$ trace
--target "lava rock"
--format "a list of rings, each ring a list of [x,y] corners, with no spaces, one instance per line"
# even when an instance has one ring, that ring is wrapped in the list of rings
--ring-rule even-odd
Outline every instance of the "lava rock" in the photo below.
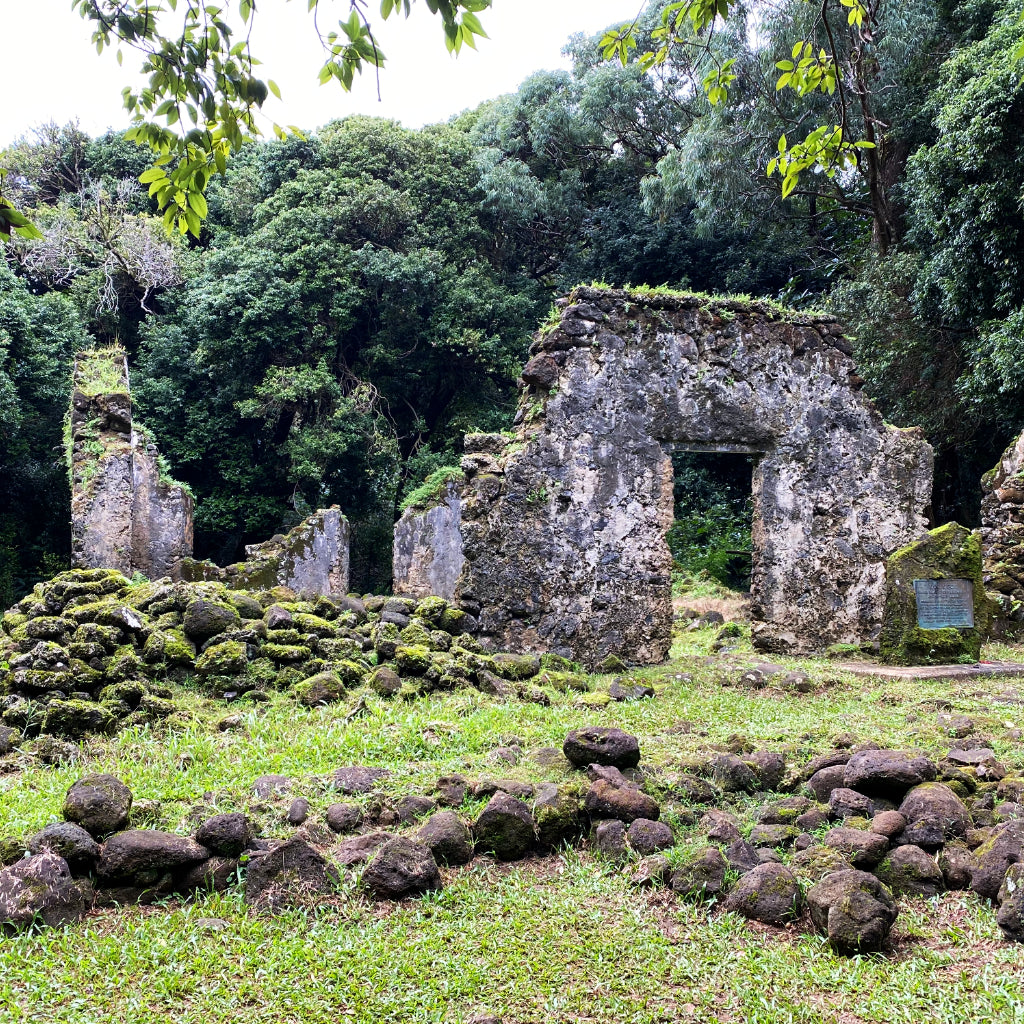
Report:
[[[950,787],[942,783],[933,782],[916,786],[908,792],[900,806],[899,811],[906,819],[910,828],[923,819],[938,821],[942,831],[940,842],[947,839],[962,838],[972,826],[971,816],[966,806]]]
[[[952,842],[945,845],[938,856],[938,865],[942,873],[944,887],[948,890],[954,891],[967,890],[971,885],[971,874],[974,863],[974,856],[964,843]]]
[[[132,802],[132,793],[123,782],[110,774],[97,774],[84,777],[73,784],[67,792],[63,806],[63,815],[66,820],[79,824],[95,838],[100,839],[127,826]]]
[[[254,794],[258,799],[263,800],[285,793],[290,789],[292,781],[289,777],[277,774],[267,774],[254,779],[252,786]]]
[[[88,910],[87,891],[73,881],[67,862],[55,852],[44,852],[24,859],[0,871],[0,927],[3,933],[10,934],[25,930],[39,923],[53,928],[81,920]]]
[[[675,844],[674,836],[670,827],[663,822],[640,818],[634,820],[629,826],[627,833],[627,840],[631,848],[643,856],[648,856],[669,848]]]
[[[338,865],[349,867],[364,863],[385,843],[392,837],[387,832],[374,832],[353,837],[338,844],[332,851],[332,857]]]
[[[539,842],[543,847],[554,848],[578,838],[582,830],[580,803],[576,790],[570,786],[545,783],[536,787],[533,808],[533,815],[537,825]]]
[[[755,751],[744,759],[746,763],[754,769],[759,783],[758,789],[769,791],[777,790],[781,786],[785,773],[785,760],[781,754],[771,751]]]
[[[467,780],[460,775],[440,777],[435,784],[433,791],[438,804],[444,807],[457,808],[466,800],[469,792],[469,786]]]
[[[879,865],[875,872],[878,878],[897,896],[901,895],[931,897],[939,894],[944,888],[943,872],[935,860],[919,847],[911,845],[896,847]]]
[[[729,866],[721,851],[716,847],[709,847],[698,857],[679,867],[672,876],[671,889],[683,897],[702,899],[715,897],[721,894],[725,887],[725,877]]]
[[[889,847],[889,842],[885,837],[872,832],[846,827],[839,827],[831,830],[824,837],[824,844],[837,850],[858,869],[869,870],[873,868],[881,861]]]
[[[739,874],[744,874],[760,864],[759,852],[750,844],[739,838],[727,847],[725,855],[730,867]]]
[[[787,846],[794,842],[800,830],[794,825],[768,825],[758,824],[752,828],[749,837],[750,844],[756,847],[782,847]]]
[[[439,869],[431,850],[426,846],[404,837],[397,837],[391,839],[381,847],[364,869],[361,880],[363,886],[376,898],[397,900],[440,889],[442,885]]]
[[[333,774],[330,779],[331,786],[347,795],[363,794],[371,792],[379,780],[389,777],[390,773],[387,769],[358,766],[338,768]]]
[[[473,833],[478,848],[494,854],[499,860],[508,861],[520,859],[525,856],[537,841],[536,827],[529,808],[519,800],[503,792],[496,792],[474,824]]]
[[[1016,819],[995,827],[990,838],[975,849],[971,877],[971,889],[984,899],[995,900],[1010,866],[1024,860],[1024,820]]]
[[[935,763],[922,756],[913,756],[904,752],[888,750],[865,750],[853,754],[844,769],[843,784],[846,788],[853,789],[872,796],[876,795],[893,799],[902,797],[909,789],[935,779],[937,771]]]
[[[616,728],[602,727],[589,727],[569,732],[563,744],[563,752],[571,764],[578,768],[583,768],[591,764],[607,765],[621,769],[635,767],[639,764],[640,756],[639,742],[637,737]]]
[[[794,854],[789,861],[790,868],[803,882],[816,883],[833,872],[850,869],[851,865],[839,850],[823,845],[813,845]]]
[[[890,892],[875,876],[859,870],[837,871],[827,876],[807,892],[807,902],[812,920],[817,929],[826,936],[833,950],[842,955],[876,952],[884,947],[899,912]]]
[[[830,793],[828,802],[831,817],[838,819],[845,819],[851,817],[862,817],[871,818],[875,812],[874,805],[871,799],[854,790],[843,788],[836,788]]]
[[[289,824],[295,826],[301,825],[307,820],[309,813],[309,802],[304,798],[299,797],[292,801],[288,809],[286,819]]]
[[[84,828],[72,822],[61,822],[47,825],[30,839],[28,846],[30,852],[35,855],[48,852],[56,854],[64,859],[73,875],[84,875],[93,871],[100,856],[100,846]]]
[[[97,867],[97,874],[105,883],[117,880],[135,880],[144,875],[156,875],[192,865],[209,857],[210,851],[191,838],[155,830],[128,830],[112,836],[104,845]]]
[[[818,802],[824,803],[828,801],[833,790],[840,788],[845,788],[845,763],[822,768],[808,779],[807,786]]]
[[[796,796],[782,799],[762,806],[758,813],[757,819],[759,823],[770,825],[790,825],[797,824],[799,817],[814,808],[814,804],[806,797]]]
[[[251,858],[246,872],[244,898],[247,904],[263,909],[279,910],[291,904],[305,901],[315,896],[329,892],[337,886],[339,880],[337,872],[319,852],[301,838],[296,837],[282,843],[271,850]]]
[[[731,754],[718,754],[712,762],[714,781],[723,792],[756,792],[760,787],[760,778],[753,768],[738,756]]]
[[[699,821],[699,827],[711,842],[729,844],[741,839],[738,823],[732,814],[717,809],[713,809],[706,812]]]
[[[769,862],[761,864],[742,876],[724,903],[724,908],[763,923],[779,926],[798,917],[802,907],[802,896],[799,884],[793,873],[783,865]]]
[[[212,856],[188,868],[181,879],[179,887],[182,892],[223,892],[230,888],[238,879],[239,860],[235,857]]]
[[[328,826],[334,833],[343,833],[353,831],[362,823],[363,814],[359,805],[344,803],[334,803],[327,808],[325,818]]]
[[[196,842],[210,850],[213,854],[227,858],[237,858],[250,844],[253,838],[253,834],[248,817],[239,811],[214,815],[205,821],[196,832]]]
[[[615,786],[603,779],[599,779],[592,784],[585,797],[584,806],[592,818],[616,818],[628,824],[640,818],[656,820],[660,817],[660,807],[654,799],[635,788]]]
[[[186,635],[194,642],[202,643],[217,635],[241,627],[241,619],[237,611],[229,605],[197,597],[187,605],[183,621],[183,628]]]
[[[595,847],[602,856],[613,861],[620,861],[625,859],[627,853],[626,840],[626,827],[624,823],[616,819],[599,822],[594,830],[594,835],[593,839]]]
[[[895,836],[901,834],[905,829],[908,823],[905,817],[897,811],[886,810],[880,812],[873,817],[870,824],[870,830],[891,840]]]
[[[1024,865],[1016,864],[1009,869],[997,896],[998,905],[997,922],[1005,938],[1012,941],[1024,942]]]
[[[430,850],[438,864],[454,866],[468,863],[472,860],[474,852],[472,832],[454,811],[447,810],[434,813],[418,831],[416,840]]]
[[[629,884],[638,888],[645,888],[664,883],[668,880],[671,874],[671,866],[667,858],[661,855],[654,855],[643,858],[637,865],[629,880]]]

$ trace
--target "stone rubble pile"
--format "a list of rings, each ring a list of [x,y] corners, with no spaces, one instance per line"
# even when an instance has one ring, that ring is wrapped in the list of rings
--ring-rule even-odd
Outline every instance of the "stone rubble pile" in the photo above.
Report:
[[[888,946],[900,896],[935,896],[946,890],[970,890],[998,907],[998,923],[1006,939],[1024,942],[1024,778],[1010,776],[989,749],[963,745],[938,762],[911,752],[870,748],[831,751],[791,774],[778,752],[719,753],[677,775],[658,775],[642,764],[638,739],[616,728],[590,727],[571,731],[561,751],[575,773],[566,782],[537,783],[446,776],[429,793],[394,798],[380,789],[388,770],[358,766],[339,768],[322,783],[343,799],[328,806],[317,821],[306,799],[287,797],[293,781],[281,775],[261,776],[252,786],[257,801],[283,801],[293,833],[285,840],[262,840],[245,812],[210,813],[191,836],[133,826],[133,796],[121,781],[109,775],[86,776],[68,789],[61,822],[49,825],[24,844],[5,839],[0,846],[6,868],[0,872],[0,918],[10,933],[39,923],[58,925],[81,919],[92,908],[228,888],[242,880],[246,903],[265,910],[332,900],[349,872],[372,899],[402,899],[443,888],[446,870],[470,863],[479,854],[510,862],[585,841],[597,855],[628,866],[634,886],[664,885],[681,898],[711,904],[775,927],[806,919],[840,955],[877,951]],[[708,844],[672,862],[665,854],[677,843],[656,793],[680,821],[697,819],[679,803],[706,806],[698,825]],[[767,794],[780,793],[763,803],[751,828],[719,805],[738,794]],[[464,803],[470,798],[487,802],[475,817],[466,817]]]
[[[476,620],[439,598],[331,597],[303,600],[283,587],[254,593],[230,589],[220,582],[134,582],[112,569],[67,571],[38,586],[0,619],[0,659],[8,667],[0,673],[0,714],[4,725],[31,736],[42,732],[72,739],[167,718],[177,710],[166,682],[198,677],[209,693],[229,700],[250,692],[257,698],[268,690],[291,688],[297,700],[311,706],[340,699],[348,689],[367,683],[382,697],[413,697],[426,692],[473,686],[497,696],[513,696],[543,672],[543,684],[560,689],[586,689],[586,680],[562,657],[484,653],[474,636]]]

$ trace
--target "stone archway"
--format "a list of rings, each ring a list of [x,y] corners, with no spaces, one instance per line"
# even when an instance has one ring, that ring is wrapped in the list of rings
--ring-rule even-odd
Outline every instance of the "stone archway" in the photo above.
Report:
[[[683,447],[758,453],[754,484],[752,599],[755,643],[767,651],[815,650],[837,642],[859,642],[876,635],[883,611],[886,555],[924,533],[932,482],[932,451],[918,430],[887,426],[863,391],[839,325],[829,318],[785,312],[765,303],[709,299],[694,295],[579,288],[564,302],[559,323],[537,334],[526,369],[515,434],[467,436],[460,529],[465,560],[455,594],[463,607],[479,616],[482,634],[500,649],[553,650],[593,666],[610,653],[637,664],[663,661],[671,642],[670,556],[665,538],[673,512],[670,448]]]

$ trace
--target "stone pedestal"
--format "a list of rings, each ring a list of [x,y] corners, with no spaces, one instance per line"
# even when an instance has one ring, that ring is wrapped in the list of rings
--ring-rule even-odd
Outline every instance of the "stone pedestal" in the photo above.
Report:
[[[880,639],[882,659],[887,663],[901,665],[924,665],[970,663],[978,661],[983,638],[987,635],[990,613],[983,582],[980,535],[953,522],[928,533],[925,537],[893,553],[887,562],[887,587],[884,617]]]

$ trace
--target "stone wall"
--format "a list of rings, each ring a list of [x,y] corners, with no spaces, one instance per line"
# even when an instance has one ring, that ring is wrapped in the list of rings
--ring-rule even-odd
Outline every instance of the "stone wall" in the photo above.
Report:
[[[397,595],[416,597],[438,596],[450,601],[454,599],[456,588],[464,563],[461,530],[461,481],[448,480],[433,504],[425,508],[412,507],[406,510],[395,527],[393,555],[393,592]]]
[[[348,593],[350,572],[350,527],[347,518],[334,506],[311,515],[285,535],[276,535],[267,541],[246,547],[247,560],[222,568],[209,561],[188,560],[183,567],[183,576],[187,581],[211,580],[225,583],[233,589],[262,591],[285,586],[303,599],[321,596],[343,596]]]
[[[515,438],[473,434],[467,440],[461,530],[466,563],[456,592],[463,608],[479,616],[481,632],[497,649],[550,650],[593,665],[613,653],[632,663],[656,663],[666,657],[671,639],[670,554],[664,537],[673,520],[672,449],[755,453],[752,600],[755,644],[769,651],[805,651],[874,638],[880,626],[885,596],[886,555],[925,533],[932,481],[932,452],[919,431],[888,427],[863,391],[840,327],[831,319],[783,312],[766,304],[580,287],[563,305],[560,322],[537,335],[525,370]]]
[[[993,628],[996,635],[1024,634],[1024,519],[1024,433],[1003,454],[998,464],[982,480],[983,497],[981,509],[985,584],[997,607]]]
[[[193,502],[189,492],[162,474],[157,447],[145,431],[134,426],[127,365],[122,350],[112,349],[78,354],[76,361],[70,416],[70,442],[69,461],[72,484],[72,567],[116,569],[131,577],[137,571],[153,579],[165,576],[179,577],[182,560],[193,555]]]

